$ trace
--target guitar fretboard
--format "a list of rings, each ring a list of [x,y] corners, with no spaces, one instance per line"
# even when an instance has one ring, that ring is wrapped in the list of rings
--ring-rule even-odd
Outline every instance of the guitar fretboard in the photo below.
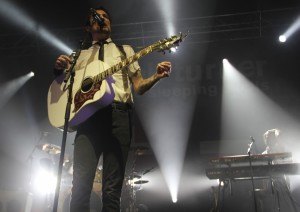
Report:
[[[103,80],[109,76],[110,76],[120,70],[132,63],[138,60],[142,57],[154,51],[152,45],[145,48],[133,55],[125,59],[111,67],[110,68],[95,76],[94,76],[93,80],[94,82],[98,82]]]

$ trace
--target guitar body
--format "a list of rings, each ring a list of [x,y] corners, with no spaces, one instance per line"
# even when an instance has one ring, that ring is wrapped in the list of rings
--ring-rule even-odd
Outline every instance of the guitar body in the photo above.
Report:
[[[106,77],[105,80],[98,80],[97,76],[102,75],[109,66],[101,61],[94,61],[87,65],[85,69],[76,70],[75,73],[74,82],[72,92],[72,102],[70,110],[70,115],[68,127],[68,131],[74,131],[78,125],[86,120],[98,110],[112,103],[114,97],[114,93],[112,87],[113,81],[112,77]],[[64,128],[65,120],[65,114],[68,98],[70,80],[66,83],[64,82],[65,74],[60,74],[52,83],[49,88],[47,101],[49,122],[55,127],[62,129]]]
[[[137,53],[125,59],[111,67],[99,60],[98,61],[94,61],[87,65],[86,68],[80,70],[76,70],[72,92],[72,102],[70,110],[70,116],[68,122],[68,131],[74,131],[80,124],[86,120],[98,110],[112,103],[115,95],[112,86],[113,82],[112,75],[132,63],[138,60],[142,57],[154,51],[163,52],[168,49],[171,53],[171,47],[177,47],[187,35],[183,36],[180,32],[180,36],[173,36],[159,41],[143,49]],[[52,83],[49,89],[47,101],[48,109],[48,115],[50,123],[55,127],[62,129],[64,128],[65,120],[65,113],[68,100],[68,93],[69,81],[66,83],[64,82],[65,74],[60,74]]]

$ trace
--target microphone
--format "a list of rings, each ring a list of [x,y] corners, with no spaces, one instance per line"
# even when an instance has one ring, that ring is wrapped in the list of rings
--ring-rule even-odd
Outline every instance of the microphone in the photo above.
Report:
[[[250,137],[251,142],[252,143],[248,144],[248,148],[249,146],[247,153],[250,154],[251,149],[253,144],[254,144],[254,149],[257,153],[258,151],[257,147],[254,143],[255,143],[255,139],[251,136]]]
[[[250,153],[252,146],[255,141],[255,140],[251,135],[250,137],[251,142],[252,143],[248,144],[248,150],[247,152],[250,156]]]
[[[90,7],[90,12],[95,21],[99,24],[100,28],[102,29],[104,25],[104,19],[99,16],[95,9],[91,8]]]

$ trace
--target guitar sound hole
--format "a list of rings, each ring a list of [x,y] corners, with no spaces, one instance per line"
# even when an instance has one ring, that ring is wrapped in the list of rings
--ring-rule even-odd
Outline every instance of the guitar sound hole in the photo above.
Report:
[[[92,89],[93,84],[93,80],[90,78],[86,78],[88,79],[84,79],[84,80],[81,87],[82,92],[86,92],[90,91],[91,87]]]

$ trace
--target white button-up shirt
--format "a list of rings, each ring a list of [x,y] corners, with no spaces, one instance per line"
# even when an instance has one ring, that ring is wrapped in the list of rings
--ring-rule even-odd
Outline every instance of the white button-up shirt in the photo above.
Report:
[[[115,94],[114,101],[124,102],[132,104],[133,102],[132,94],[131,89],[131,82],[129,79],[133,74],[140,70],[140,66],[139,66],[138,62],[134,62],[122,70],[118,71],[111,76],[113,80],[112,81],[112,86]],[[120,62],[124,59],[121,52],[118,47],[114,44],[109,37],[104,45],[104,63],[111,67]],[[84,69],[88,64],[98,59],[100,45],[93,41],[94,44],[88,49],[82,50],[76,64],[75,69],[76,70]],[[131,46],[123,45],[124,50],[127,58],[131,56],[135,53]],[[97,73],[98,71],[94,72]]]

